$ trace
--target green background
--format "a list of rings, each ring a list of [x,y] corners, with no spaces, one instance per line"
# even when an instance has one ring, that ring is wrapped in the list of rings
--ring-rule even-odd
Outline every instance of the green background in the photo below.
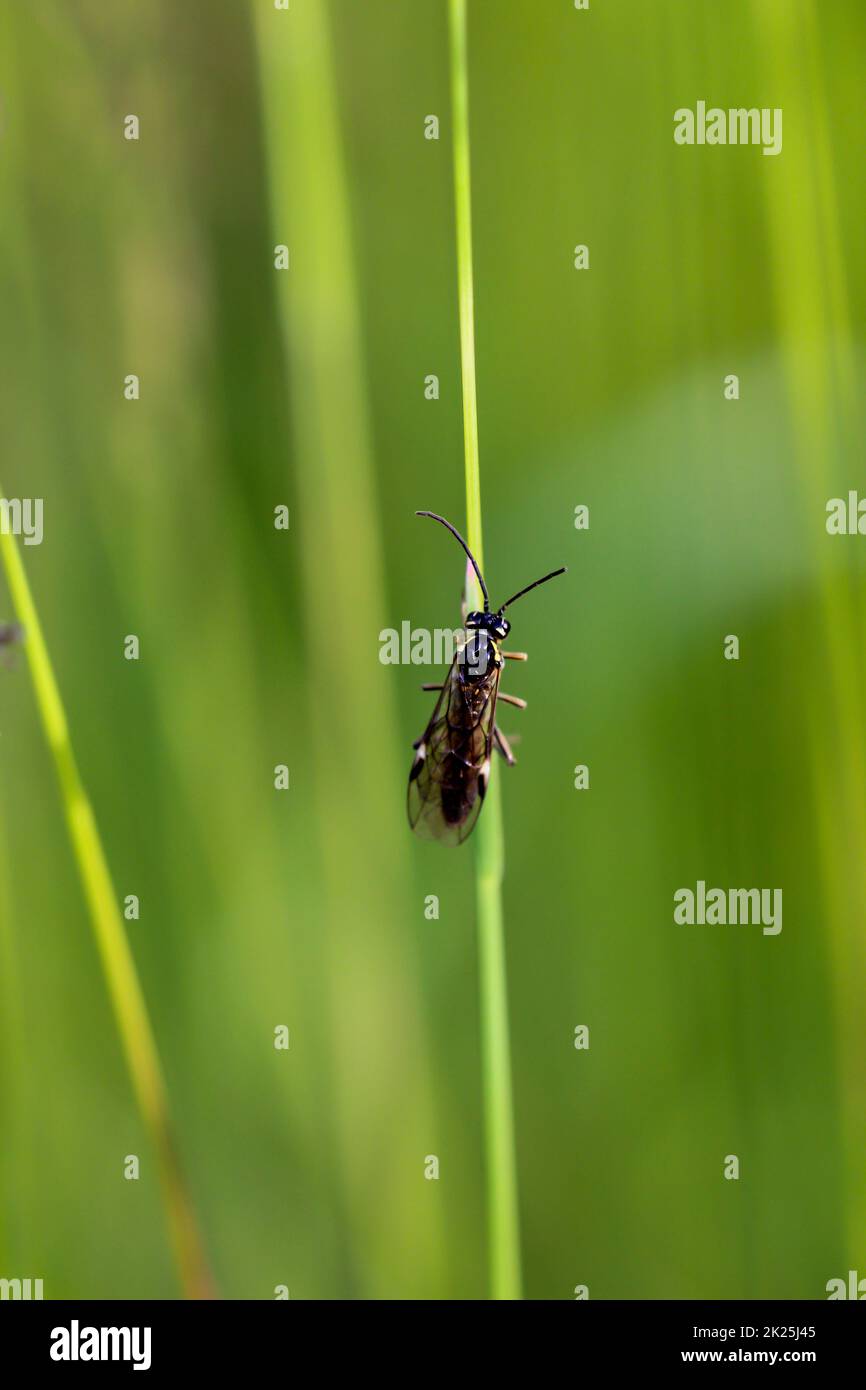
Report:
[[[176,1133],[218,1289],[229,1298],[382,1298],[481,1298],[487,1293],[472,851],[416,843],[405,825],[404,777],[433,698],[416,689],[432,673],[378,662],[381,628],[455,625],[464,566],[451,538],[411,514],[423,506],[465,520],[445,0],[241,2],[0,2],[0,410],[6,495],[45,498],[45,544],[23,551],[119,896],[140,895],[141,920],[127,924],[168,1080]],[[507,942],[525,1293],[535,1298],[714,1298],[824,1298],[827,1279],[866,1269],[866,1041],[863,1010],[866,811],[865,540],[826,535],[825,502],[861,485],[864,375],[863,145],[866,12],[859,0],[595,0],[581,13],[567,0],[470,0],[470,81],[480,434],[487,579],[496,599],[563,562],[569,575],[514,608],[514,644],[531,652],[508,682],[530,705],[503,721],[521,736],[518,767],[504,774]],[[0,670],[0,1276],[44,1277],[46,1297],[179,1297],[152,1153],[131,1094],[24,659]],[[674,145],[673,110],[697,104],[784,108],[784,152]],[[783,888],[784,930],[774,938],[753,927],[674,926],[673,891],[703,878],[710,886]],[[290,271],[274,271],[274,244],[290,246]],[[124,400],[124,376],[140,374],[141,400]],[[140,115],[140,141],[122,139],[126,114]],[[122,1178],[128,1153],[141,1156],[140,1182]],[[141,660],[123,660],[126,634],[140,636]],[[291,1028],[290,1051],[273,1050],[275,1025]],[[740,375],[740,401],[723,399],[726,374]],[[575,764],[590,766],[590,790],[574,791]],[[272,527],[277,504],[292,508],[288,533]],[[590,270],[573,269],[575,244],[590,246]],[[723,1179],[725,1155],[739,1155],[740,1181]],[[573,1049],[575,1025],[590,1026],[590,1050]],[[290,766],[290,791],[273,790],[278,763]],[[426,374],[440,376],[441,399],[424,400]],[[740,637],[739,662],[722,658],[728,633]],[[425,1155],[439,1156],[440,1181],[424,1180]],[[440,116],[441,139],[424,140],[426,115]]]

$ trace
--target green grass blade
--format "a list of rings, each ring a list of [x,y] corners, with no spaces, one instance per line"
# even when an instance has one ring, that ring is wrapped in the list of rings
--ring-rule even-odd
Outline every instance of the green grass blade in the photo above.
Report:
[[[503,824],[498,776],[493,771],[477,833],[477,899],[484,1117],[486,1153],[490,1287],[494,1299],[520,1299],[521,1295],[520,1247],[502,900],[505,861]],[[483,570],[483,549],[475,356],[466,0],[449,0],[455,198],[468,542]]]
[[[17,617],[26,632],[26,650],[41,721],[56,766],[64,813],[117,1026],[138,1107],[157,1156],[169,1230],[182,1285],[188,1298],[212,1297],[212,1286],[190,1201],[171,1136],[166,1092],[156,1045],[95,817],[77,768],[65,712],[28,580],[14,536],[6,531],[0,535],[0,551]]]

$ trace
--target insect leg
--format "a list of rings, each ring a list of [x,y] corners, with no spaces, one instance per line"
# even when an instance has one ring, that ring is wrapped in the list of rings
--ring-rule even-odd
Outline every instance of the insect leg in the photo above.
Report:
[[[516,761],[509,742],[497,726],[494,726],[494,738],[496,747],[509,766],[515,765]]]
[[[507,659],[523,661],[528,660],[528,653],[524,652],[502,652],[503,659]]]
[[[502,693],[498,693],[498,700],[510,704],[519,709],[525,709],[527,706],[527,702],[519,697]]]
[[[422,691],[441,691],[444,686],[440,683],[423,683],[421,687]]]

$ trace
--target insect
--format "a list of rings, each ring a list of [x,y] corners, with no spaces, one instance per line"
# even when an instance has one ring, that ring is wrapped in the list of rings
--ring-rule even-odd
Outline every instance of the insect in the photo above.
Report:
[[[525,700],[499,692],[500,676],[505,660],[527,660],[526,652],[502,652],[500,644],[511,630],[503,611],[530,590],[565,572],[562,566],[514,594],[496,612],[491,611],[487,588],[478,565],[463,537],[446,519],[430,511],[419,511],[415,515],[429,517],[447,528],[463,548],[477,576],[484,599],[484,611],[464,612],[463,623],[467,636],[459,646],[444,684],[423,684],[422,689],[440,692],[432,716],[422,736],[413,745],[415,756],[409,776],[407,807],[410,825],[421,837],[458,845],[467,839],[477,821],[488,785],[492,751],[494,746],[510,767],[515,761],[510,745],[495,722],[498,700],[522,709],[527,706]]]

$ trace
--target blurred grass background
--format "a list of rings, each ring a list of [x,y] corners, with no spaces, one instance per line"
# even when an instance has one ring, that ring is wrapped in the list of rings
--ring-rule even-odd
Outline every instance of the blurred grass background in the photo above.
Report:
[[[0,413],[7,495],[45,498],[46,542],[23,552],[119,894],[139,894],[142,920],[127,924],[165,1066],[179,1142],[217,1282],[224,1296],[313,1298],[486,1296],[472,853],[414,843],[403,821],[409,746],[430,713],[417,668],[379,665],[381,628],[453,624],[463,573],[456,547],[410,514],[430,506],[462,524],[463,486],[445,2],[256,2],[0,1]],[[518,768],[502,779],[507,849],[506,914],[525,1290],[530,1298],[607,1297],[823,1297],[825,1283],[866,1260],[866,1041],[863,1024],[866,797],[865,565],[859,539],[826,536],[824,503],[860,485],[864,382],[861,139],[866,16],[857,0],[626,1],[577,12],[568,0],[469,5],[477,337],[487,579],[495,599],[562,562],[570,576],[515,610],[515,639],[532,657],[510,682],[530,707],[504,723],[522,734]],[[44,1277],[47,1297],[177,1297],[154,1163],[130,1092],[23,659],[0,671],[0,1276]],[[784,153],[674,146],[672,111],[697,102],[784,108]],[[784,888],[784,931],[674,927],[671,895],[696,882]],[[722,660],[724,634],[740,635],[741,661]],[[142,1180],[123,1181],[127,1153],[142,1155]],[[741,1181],[722,1180],[725,1154],[740,1155]],[[574,764],[590,765],[590,791],[573,791]],[[573,270],[574,244],[590,245],[591,270]],[[275,243],[291,247],[291,270],[273,270]],[[141,661],[123,660],[125,634],[141,637]],[[590,1051],[573,1050],[575,1024],[590,1025]],[[141,140],[122,139],[126,114],[140,115]],[[122,396],[127,373],[141,375],[141,401]],[[291,790],[273,790],[275,764],[290,766]],[[591,506],[590,531],[573,530],[576,504]],[[272,528],[277,504],[292,508],[289,533]],[[292,1030],[288,1054],[272,1048],[278,1023]],[[741,400],[722,398],[729,372],[741,376]],[[442,120],[440,141],[424,140],[426,114]],[[427,374],[440,376],[441,400],[424,400]],[[440,1156],[440,1182],[422,1176],[429,1153]],[[440,895],[440,920],[424,920],[427,894]]]

